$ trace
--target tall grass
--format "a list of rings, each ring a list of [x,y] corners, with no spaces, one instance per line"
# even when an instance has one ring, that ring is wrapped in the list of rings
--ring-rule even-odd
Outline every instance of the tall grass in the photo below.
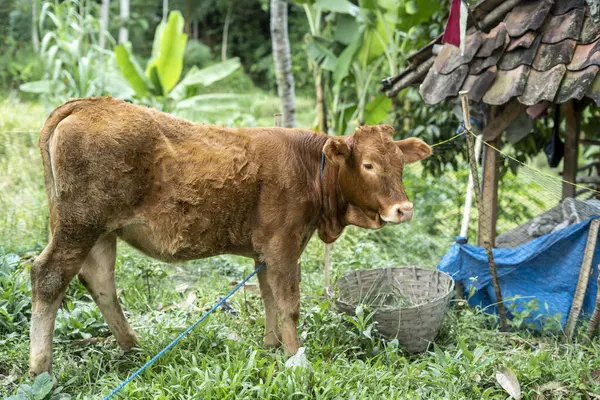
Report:
[[[22,252],[40,249],[46,239],[48,213],[43,178],[43,173],[40,154],[37,144],[38,134],[45,117],[45,110],[38,105],[24,104],[8,99],[0,104],[0,249],[6,252]]]

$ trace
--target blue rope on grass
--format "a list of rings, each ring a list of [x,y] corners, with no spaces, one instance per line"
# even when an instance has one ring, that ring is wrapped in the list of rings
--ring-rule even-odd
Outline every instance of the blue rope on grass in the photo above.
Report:
[[[134,373],[131,375],[117,387],[108,394],[104,399],[105,400],[109,399],[113,396],[144,371],[148,367],[158,360],[163,355],[180,341],[184,337],[219,307],[238,290],[250,279],[266,265],[262,263],[249,275],[242,281],[230,292],[218,302],[197,321],[178,336],[155,356]]]

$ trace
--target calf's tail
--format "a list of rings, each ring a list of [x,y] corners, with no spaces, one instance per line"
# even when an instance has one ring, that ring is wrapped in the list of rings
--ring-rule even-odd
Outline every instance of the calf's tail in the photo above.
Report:
[[[47,118],[44,125],[41,130],[39,140],[39,145],[41,152],[44,174],[46,193],[50,211],[50,237],[54,230],[53,212],[55,200],[58,193],[56,181],[56,171],[53,163],[52,156],[56,142],[52,141],[56,129],[59,123],[77,111],[87,107],[92,99],[74,99],[56,108]]]

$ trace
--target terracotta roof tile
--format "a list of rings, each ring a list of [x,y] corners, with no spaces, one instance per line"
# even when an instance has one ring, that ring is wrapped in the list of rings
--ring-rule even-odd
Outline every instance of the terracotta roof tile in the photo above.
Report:
[[[502,47],[497,49],[491,56],[483,58],[475,58],[471,63],[469,69],[469,74],[474,75],[480,74],[484,70],[491,66],[495,66],[505,50]]]
[[[476,52],[476,57],[489,57],[497,49],[504,46],[506,42],[510,40],[510,37],[507,33],[505,28],[504,23],[501,23],[493,29],[487,34],[482,35],[482,44],[477,53]]]
[[[585,8],[585,0],[556,0],[551,11],[552,15],[559,15],[564,14],[574,8]]]
[[[530,65],[532,64],[538,50],[541,41],[541,37],[539,35],[534,41],[534,43],[528,48],[519,48],[510,52],[505,52],[501,59],[499,61],[498,68],[504,70],[510,70],[515,68],[520,65]]]
[[[555,100],[558,103],[563,103],[569,100],[574,99],[581,100],[590,87],[600,68],[596,65],[592,65],[580,71],[567,71],[559,89],[557,96]]]
[[[525,1],[521,4],[513,9],[507,16],[505,20],[506,28],[511,37],[517,37],[522,35],[529,30],[537,30],[543,23],[553,4],[553,0],[535,0],[533,1]]]
[[[546,71],[560,64],[564,65],[570,63],[576,47],[576,42],[573,40],[566,40],[553,44],[547,44],[543,43],[541,44],[534,60],[532,66],[539,71]]]
[[[597,74],[592,83],[588,89],[587,93],[586,91],[586,96],[590,98],[595,101],[596,105],[600,107],[600,74]]]
[[[478,1],[476,5],[471,9],[473,17],[479,21],[483,20],[488,14],[502,4],[506,0],[485,0],[481,1]]]
[[[542,39],[542,43],[557,43],[563,40],[568,39],[576,40],[579,38],[584,18],[584,9],[579,8],[575,8],[564,14],[548,18],[542,29],[543,34]]]
[[[519,101],[523,104],[531,106],[539,103],[542,101],[553,101],[559,88],[562,79],[566,71],[566,68],[564,64],[558,64],[553,68],[542,72],[532,69],[529,74],[523,93],[519,98]]]
[[[420,74],[409,83],[424,80],[420,88],[422,96],[427,103],[432,104],[456,98],[460,89],[468,90],[470,99],[500,106],[514,98],[523,104],[530,105],[548,102],[560,103],[585,96],[592,98],[600,107],[600,23],[596,23],[589,17],[590,7],[585,0],[521,0],[517,3],[498,0],[482,0],[472,9],[478,13],[477,20],[484,31],[471,23],[468,30],[465,54],[461,57],[459,48],[445,44],[437,56],[430,52],[423,52],[431,55],[425,63],[411,66],[409,72]],[[497,17],[489,16],[498,13]]]
[[[514,50],[518,48],[523,48],[525,49],[530,47],[538,35],[533,31],[528,31],[523,35],[517,38],[513,38],[510,42],[509,46],[507,47],[506,51],[510,51]]]
[[[469,69],[468,65],[461,65],[449,74],[442,74],[438,72],[432,67],[420,87],[420,93],[425,103],[430,104],[436,104],[451,96],[456,96],[462,85],[467,75]]]
[[[571,62],[567,66],[567,68],[572,71],[580,70],[588,66],[593,64],[600,65],[600,39],[595,42],[585,45],[577,45]]]
[[[444,44],[440,52],[435,59],[434,67],[436,71],[443,74],[447,74],[453,71],[459,66],[470,62],[477,52],[482,43],[482,35],[480,31],[471,35],[467,35],[465,43],[465,52],[462,56],[458,47],[448,44]]]
[[[579,39],[578,43],[584,44],[588,44],[597,40],[600,36],[600,24],[594,22],[590,16],[586,15],[584,19],[583,25]]]
[[[468,96],[471,101],[479,102],[492,83],[496,77],[497,73],[497,66],[492,66],[479,75],[468,75],[464,82],[462,87],[460,90],[464,90],[468,91]]]
[[[499,70],[495,80],[483,97],[483,101],[488,104],[495,105],[500,105],[505,103],[514,97],[519,96],[522,94],[525,88],[530,67],[526,65],[522,65],[514,69],[507,71]]]

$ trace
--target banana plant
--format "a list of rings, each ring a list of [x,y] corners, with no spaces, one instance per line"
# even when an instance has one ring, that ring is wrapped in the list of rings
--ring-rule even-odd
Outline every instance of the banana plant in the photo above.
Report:
[[[115,47],[116,60],[121,73],[134,91],[137,98],[142,101],[161,108],[165,111],[174,111],[180,109],[208,106],[224,99],[231,101],[237,100],[241,96],[228,93],[222,93],[194,96],[190,97],[191,89],[196,86],[207,86],[230,75],[241,66],[239,58],[232,58],[220,63],[201,69],[195,66],[190,69],[185,76],[181,79],[187,36],[184,32],[184,19],[179,11],[172,11],[167,20],[160,23],[156,29],[151,56],[144,71],[140,66],[133,55],[130,43],[119,45]]]
[[[311,62],[328,73],[329,77],[325,92],[329,111],[330,130],[335,134],[345,134],[352,130],[355,125],[367,123],[374,124],[383,122],[391,108],[391,100],[381,93],[371,98],[369,90],[383,68],[387,68],[390,75],[396,75],[400,61],[400,46],[404,44],[413,26],[427,20],[439,7],[439,3],[433,0],[419,1],[418,7],[415,0],[359,0],[358,5],[354,4],[347,0],[295,0],[304,7],[312,34],[307,39],[306,51]],[[327,25],[323,27],[323,20]]]

